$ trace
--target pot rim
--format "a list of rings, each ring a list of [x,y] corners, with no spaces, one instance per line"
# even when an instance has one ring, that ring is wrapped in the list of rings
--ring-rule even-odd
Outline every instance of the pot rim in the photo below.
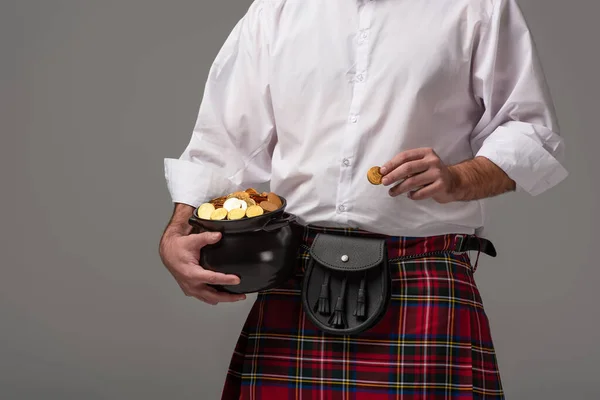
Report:
[[[217,231],[225,233],[245,233],[263,230],[271,221],[281,219],[287,219],[285,211],[287,205],[287,201],[285,197],[279,196],[283,205],[276,210],[256,217],[240,219],[241,220],[208,220],[197,217],[197,212],[199,207],[195,207],[193,212],[188,221],[190,225],[204,229],[208,231]]]

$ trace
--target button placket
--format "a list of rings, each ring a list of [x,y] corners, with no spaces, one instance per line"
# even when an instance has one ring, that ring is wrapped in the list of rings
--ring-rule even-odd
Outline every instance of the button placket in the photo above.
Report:
[[[364,44],[367,40],[369,36],[369,30],[367,29],[363,29],[365,30],[361,30],[359,34],[359,44]]]
[[[347,134],[343,142],[341,150],[341,159],[339,180],[336,200],[338,220],[342,222],[348,222],[347,213],[351,208],[353,192],[350,185],[353,173],[351,166],[351,162],[357,147],[361,133],[360,113],[364,95],[365,86],[368,81],[369,52],[371,32],[371,24],[375,3],[370,1],[365,1],[359,12],[359,28],[355,37],[356,60],[355,73],[349,84],[353,85],[352,94],[349,112]]]

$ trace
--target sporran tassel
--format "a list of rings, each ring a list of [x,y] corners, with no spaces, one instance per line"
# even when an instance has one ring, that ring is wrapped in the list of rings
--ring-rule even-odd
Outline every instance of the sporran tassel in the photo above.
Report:
[[[323,283],[322,283],[320,295],[317,302],[315,306],[315,311],[323,315],[329,315],[330,313],[329,285],[330,279],[330,271],[326,271]]]
[[[335,308],[333,313],[329,320],[329,324],[333,327],[338,329],[342,329],[346,327],[347,323],[346,322],[344,306],[345,304],[346,289],[347,283],[347,277],[344,277],[341,288],[341,292],[337,299]]]
[[[364,320],[366,317],[366,293],[367,295],[366,284],[367,274],[366,271],[360,283],[357,299],[357,303],[356,308],[353,315],[357,317],[357,319]]]

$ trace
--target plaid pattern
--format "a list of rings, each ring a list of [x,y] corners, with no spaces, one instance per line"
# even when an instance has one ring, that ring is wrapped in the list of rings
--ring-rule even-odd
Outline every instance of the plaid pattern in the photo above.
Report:
[[[233,354],[222,396],[223,400],[286,399],[322,400],[461,399],[500,399],[504,398],[488,321],[473,276],[474,269],[467,254],[452,251],[462,236],[448,235],[425,238],[386,238],[392,271],[392,299],[385,317],[371,330],[355,337],[336,337],[321,332],[306,318],[302,308],[300,292],[303,272],[308,260],[308,249],[317,232],[334,232],[346,235],[372,235],[355,230],[305,229],[304,246],[299,253],[297,275],[281,287],[260,293],[249,315]]]

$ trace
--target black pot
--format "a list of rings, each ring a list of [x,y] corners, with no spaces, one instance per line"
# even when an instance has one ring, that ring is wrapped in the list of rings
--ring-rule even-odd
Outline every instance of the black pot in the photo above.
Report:
[[[218,243],[204,247],[201,251],[199,262],[202,267],[208,270],[235,275],[240,278],[240,284],[227,286],[215,285],[217,289],[232,293],[254,293],[259,291],[273,288],[281,284],[291,277],[294,272],[297,253],[300,241],[297,229],[293,229],[292,225],[297,218],[293,215],[285,212],[286,202],[285,198],[281,197],[283,205],[278,210],[256,217],[237,220],[224,220],[218,221],[201,219],[197,217],[197,208],[188,222],[194,227],[194,233],[205,231],[217,231],[222,233],[222,238]]]

